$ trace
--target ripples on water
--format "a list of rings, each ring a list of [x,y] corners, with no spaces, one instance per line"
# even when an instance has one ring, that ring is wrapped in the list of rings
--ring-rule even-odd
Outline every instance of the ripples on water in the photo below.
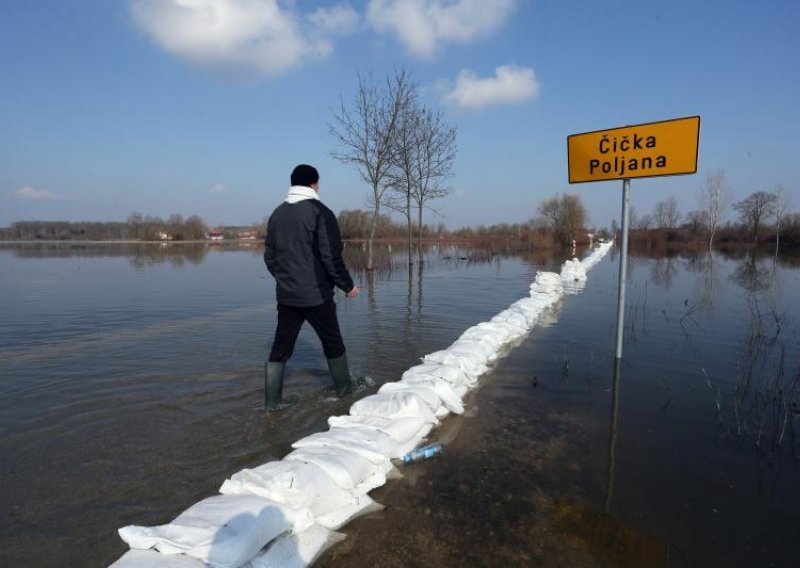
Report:
[[[23,565],[107,565],[125,550],[115,531],[125,524],[161,524],[211,493],[233,472],[284,456],[295,439],[325,428],[328,415],[346,412],[354,397],[340,402],[332,396],[324,357],[312,331],[303,329],[284,386],[292,409],[276,416],[262,417],[263,359],[275,327],[274,284],[262,265],[260,248],[105,246],[0,248],[0,447],[2,451],[0,563]],[[724,557],[739,565],[759,555],[781,564],[791,550],[787,527],[797,526],[800,486],[794,454],[797,405],[798,301],[792,292],[800,273],[789,258],[774,264],[768,256],[685,254],[672,257],[633,256],[631,263],[611,513],[630,538],[652,534],[703,564]],[[499,444],[497,476],[521,466],[539,468],[536,479],[542,511],[549,502],[553,515],[529,518],[533,533],[580,544],[589,558],[605,558],[590,536],[564,535],[565,519],[597,518],[587,504],[602,507],[609,492],[607,454],[615,307],[616,257],[610,256],[590,273],[587,289],[566,299],[557,326],[540,327],[483,381],[461,435],[462,453],[448,451],[446,464],[465,463],[468,483],[477,448]],[[468,326],[487,319],[524,295],[537,269],[556,269],[561,261],[546,257],[512,257],[433,249],[423,271],[408,271],[402,251],[386,258],[372,284],[359,272],[362,295],[354,300],[338,299],[340,318],[354,373],[373,386],[395,379],[424,354],[446,347]],[[555,506],[560,491],[586,500]],[[514,443],[489,437],[512,427]],[[539,558],[552,564],[560,551],[555,548]],[[749,544],[737,538],[740,529],[752,532]],[[554,430],[562,442],[547,449]],[[441,503],[454,516],[459,507]]]

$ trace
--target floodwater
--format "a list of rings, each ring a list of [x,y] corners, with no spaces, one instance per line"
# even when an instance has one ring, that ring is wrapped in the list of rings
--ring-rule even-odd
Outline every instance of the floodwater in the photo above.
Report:
[[[321,558],[320,566],[573,565],[579,566],[796,565],[800,546],[800,468],[796,435],[800,426],[798,258],[745,251],[708,256],[708,252],[631,257],[623,362],[614,366],[617,256],[610,254],[590,272],[586,289],[565,299],[549,317],[482,378],[480,389],[468,397],[465,416],[448,418],[430,437],[445,442],[445,455],[404,469],[404,478],[371,492],[387,509],[342,528],[349,538]],[[337,301],[352,371],[368,385],[342,402],[334,398],[320,346],[310,330],[304,329],[286,375],[285,394],[292,407],[277,415],[263,416],[263,359],[275,326],[274,286],[261,261],[261,247],[106,245],[19,245],[0,249],[0,566],[106,566],[127,550],[115,531],[126,524],[160,525],[216,490],[234,472],[284,456],[294,440],[325,428],[328,415],[345,413],[353,400],[398,377],[422,355],[448,346],[465,328],[487,319],[525,295],[537,270],[557,270],[562,259],[546,256],[504,256],[442,248],[429,250],[424,271],[408,271],[401,250],[370,284],[359,274],[362,296]]]

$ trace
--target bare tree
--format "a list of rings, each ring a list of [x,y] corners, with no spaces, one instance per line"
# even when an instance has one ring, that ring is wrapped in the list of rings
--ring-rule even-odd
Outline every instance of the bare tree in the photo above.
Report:
[[[707,230],[709,224],[707,211],[702,210],[689,211],[685,216],[686,221],[685,224],[692,234],[697,235]]]
[[[712,246],[716,230],[731,200],[730,195],[730,190],[727,184],[724,170],[719,169],[715,172],[709,173],[706,178],[705,184],[700,190],[698,194],[698,201],[700,209],[705,212],[707,221],[708,237],[709,238],[708,245]]]
[[[760,228],[764,221],[774,214],[778,198],[774,193],[759,191],[753,193],[743,200],[734,204],[733,208],[738,211],[742,220],[749,228],[753,242],[756,242]]]
[[[394,139],[393,158],[389,175],[391,180],[390,184],[394,193],[387,201],[387,206],[391,209],[400,213],[406,218],[408,263],[412,266],[412,199],[417,183],[414,159],[416,154],[415,149],[417,143],[420,113],[417,101],[417,84],[410,84],[407,103],[398,117],[396,133]]]
[[[545,219],[550,228],[562,244],[570,245],[573,239],[578,238],[578,233],[582,231],[588,219],[587,212],[581,201],[579,196],[565,194],[544,200],[538,205],[538,211]]]
[[[653,216],[658,228],[673,229],[677,225],[680,217],[677,198],[671,197],[663,201],[658,202],[655,206],[653,212]]]
[[[399,117],[407,105],[412,86],[404,69],[380,84],[358,74],[358,91],[349,108],[342,99],[329,130],[339,147],[331,154],[336,160],[353,165],[362,180],[369,184],[371,191],[367,198],[367,203],[372,209],[372,219],[368,242],[367,270],[373,270],[373,244],[381,207],[386,201],[386,193],[390,186],[389,174],[393,161],[394,143]]]
[[[417,227],[418,231],[417,248],[420,262],[423,261],[422,249],[423,213],[428,201],[444,197],[450,193],[445,181],[451,178],[456,155],[456,128],[448,125],[440,112],[422,107],[416,122],[416,142],[413,161],[416,171],[414,192],[412,196],[415,202],[418,214]]]
[[[786,190],[782,185],[779,185],[775,193],[776,199],[774,210],[775,220],[776,241],[775,252],[775,256],[777,256],[779,250],[781,226],[787,214],[790,205],[788,192]]]
[[[443,197],[450,193],[444,182],[451,177],[456,153],[456,129],[447,125],[440,112],[432,110],[417,102],[416,85],[412,85],[408,103],[398,122],[397,133],[395,137],[394,167],[392,169],[392,184],[396,192],[396,198],[391,201],[390,207],[406,216],[408,230],[409,264],[413,263],[411,248],[412,232],[411,211],[413,202],[417,210],[417,246],[420,262],[423,261],[421,241],[424,228],[423,217],[425,208],[429,200]]]
[[[655,223],[653,218],[651,214],[647,214],[639,218],[638,217],[636,224],[631,223],[631,226],[635,226],[638,229],[646,231],[654,227]]]

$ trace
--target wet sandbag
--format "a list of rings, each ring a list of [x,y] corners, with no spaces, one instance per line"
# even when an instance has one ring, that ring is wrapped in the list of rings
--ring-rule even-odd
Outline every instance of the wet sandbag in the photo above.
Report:
[[[371,428],[379,430],[390,435],[398,444],[390,458],[399,458],[411,449],[430,432],[434,424],[426,419],[419,417],[388,419],[372,416],[334,416],[329,418],[328,422],[332,429],[347,428]]]
[[[457,414],[463,413],[463,406],[460,398],[449,384],[439,379],[431,378],[428,382],[420,381],[413,384],[404,381],[387,383],[381,386],[378,392],[398,392],[409,390],[412,392],[419,392],[420,396],[427,397],[425,402],[429,402],[433,400],[428,393],[432,393],[436,397],[437,405],[442,405],[448,410]]]
[[[295,510],[309,510],[315,518],[341,509],[346,506],[359,505],[361,497],[346,489],[342,489],[326,471],[311,463],[284,460],[270,462],[255,468],[241,470],[223,483],[219,493],[231,495],[255,495],[275,501]]]
[[[588,271],[604,257],[613,244],[612,241],[600,243],[598,246],[588,257],[581,261],[584,269]]]
[[[346,538],[344,534],[338,533],[318,525],[314,525],[301,533],[288,534],[278,538],[266,550],[241,568],[305,568],[312,565],[328,548],[340,542]]]
[[[338,448],[318,448],[303,448],[295,450],[283,458],[284,461],[298,461],[315,465],[327,473],[341,488],[355,491],[362,494],[382,485],[386,482],[385,474],[392,467],[387,457],[384,465],[374,464],[362,456],[354,452]]]
[[[536,322],[543,308],[529,296],[528,298],[524,298],[512,304],[508,309],[518,311],[525,317],[529,327],[532,327]]]
[[[406,392],[381,392],[363,398],[352,405],[349,412],[353,416],[376,416],[390,419],[414,417],[421,417],[433,422],[437,422],[434,413],[422,397],[418,394],[406,391]]]
[[[485,359],[478,354],[472,353],[453,353],[446,349],[429,354],[422,358],[424,362],[448,365],[455,365],[461,369],[468,380],[469,384],[474,384],[479,376],[487,370]]]
[[[384,432],[374,429],[366,429],[360,430],[340,428],[316,433],[301,439],[292,444],[294,449],[315,447],[334,448],[340,448],[358,453],[373,463],[379,464],[386,460],[387,456],[392,455],[398,444],[393,438]]]
[[[165,554],[185,554],[201,560],[214,568],[235,568],[250,560],[269,542],[287,530],[303,530],[312,524],[311,514],[297,514],[273,501],[252,495],[218,495],[200,501],[182,513],[169,524],[152,527],[145,527],[132,525],[119,529],[120,537],[133,549],[154,549]]]
[[[111,568],[208,568],[207,564],[196,558],[182,554],[163,554],[154,550],[129,550],[115,562],[108,567]]]
[[[562,265],[561,274],[562,283],[571,283],[575,281],[586,281],[587,277],[585,268],[577,258],[565,261]]]
[[[467,377],[458,364],[449,365],[432,362],[427,362],[410,368],[404,372],[401,378],[401,382],[413,382],[419,378],[423,378],[426,380],[433,378],[444,381],[453,386],[461,386],[469,384],[473,382],[472,378]]]
[[[533,282],[530,286],[530,292],[534,293],[555,294],[560,295],[562,291],[562,284],[560,275],[550,272],[538,272]]]
[[[471,335],[477,335],[482,337],[489,336],[493,337],[501,343],[501,345],[510,342],[515,338],[516,332],[511,328],[503,323],[491,322],[483,322],[474,326],[468,330]],[[461,337],[466,337],[466,334]]]
[[[482,356],[484,361],[495,361],[498,355],[499,349],[492,347],[489,343],[474,339],[465,339],[461,338],[457,340],[448,348],[450,352],[455,353],[468,352],[478,354]]]
[[[474,326],[467,329],[459,338],[459,340],[468,340],[479,341],[484,343],[496,351],[498,351],[505,341],[499,334],[493,331],[479,328],[478,326]]]
[[[517,311],[515,310],[507,309],[495,315],[490,321],[493,322],[502,322],[515,328],[522,333],[529,331],[530,327],[525,316]]]

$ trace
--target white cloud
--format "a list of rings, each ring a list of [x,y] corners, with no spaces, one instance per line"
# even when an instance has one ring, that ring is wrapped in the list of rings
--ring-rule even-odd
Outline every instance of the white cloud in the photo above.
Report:
[[[357,30],[360,20],[358,13],[348,4],[341,4],[328,8],[321,7],[311,14],[305,16],[320,32],[332,35],[349,35]]]
[[[221,184],[215,184],[210,190],[211,195],[212,194],[216,194],[225,193],[228,191],[227,187]]]
[[[471,70],[462,70],[459,74],[454,88],[444,96],[444,100],[455,104],[462,109],[475,110],[494,105],[516,104],[535,97],[539,95],[540,85],[536,79],[533,69],[514,65],[509,65],[496,68],[494,77],[480,78]]]
[[[298,66],[313,58],[327,56],[332,50],[332,45],[325,34],[338,33],[352,24],[355,13],[348,5],[338,5],[328,9],[319,9],[309,16],[312,26],[306,26],[301,16],[292,9],[293,1],[286,8],[276,0],[132,0],[132,15],[135,22],[165,51],[202,67],[225,72],[244,73],[255,72],[262,75],[276,75]]]
[[[49,200],[58,199],[58,195],[49,191],[26,186],[14,192],[14,196],[19,199],[40,200]]]
[[[376,31],[393,33],[412,55],[420,57],[429,57],[435,54],[443,42],[456,42],[465,43],[493,32],[506,22],[516,7],[517,0],[369,0],[366,18]]]

